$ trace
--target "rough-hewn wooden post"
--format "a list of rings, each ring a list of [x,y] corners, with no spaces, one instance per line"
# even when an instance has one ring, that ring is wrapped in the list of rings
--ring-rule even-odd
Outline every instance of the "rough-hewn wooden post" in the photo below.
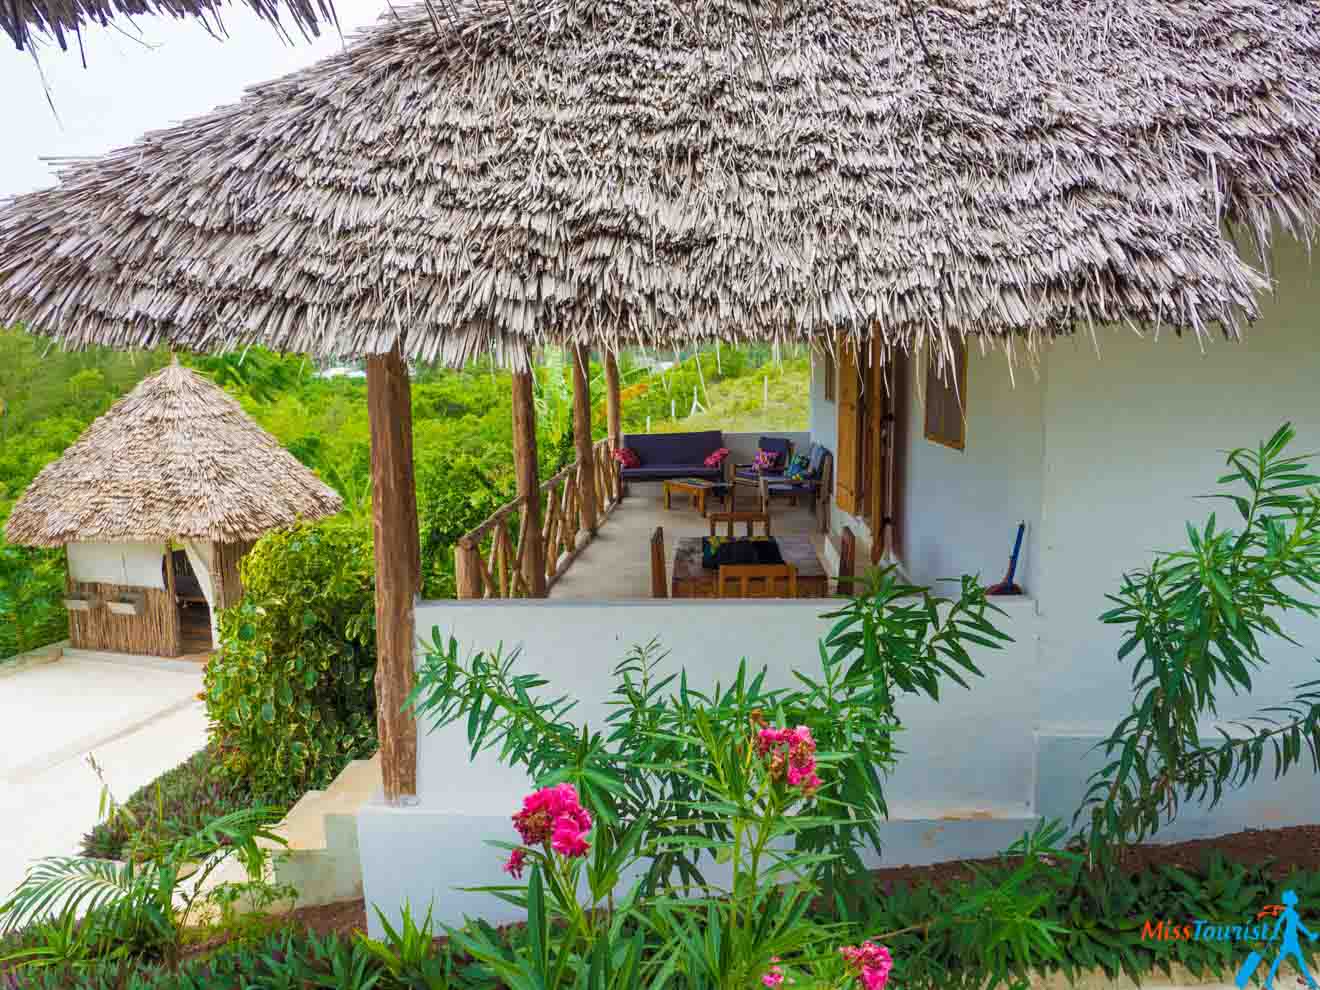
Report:
[[[577,459],[579,466],[579,495],[581,510],[581,530],[593,536],[598,526],[596,506],[595,483],[591,430],[589,376],[590,349],[585,345],[575,345],[570,352],[573,380],[574,406],[574,435]]]
[[[466,536],[461,538],[455,548],[456,578],[456,590],[458,599],[471,599],[483,597],[484,589],[480,571],[479,550],[473,541]]]
[[[545,598],[547,593],[544,557],[546,549],[541,537],[540,504],[535,411],[533,399],[533,383],[529,357],[529,369],[520,371],[515,369],[512,378],[512,423],[514,456],[518,495],[524,500],[524,510],[526,522],[527,544],[521,551],[522,576],[532,598]]]
[[[604,362],[608,427],[608,434],[611,450],[618,449],[621,445],[621,415],[619,370],[616,355],[612,352],[606,352]]]
[[[375,678],[378,732],[385,799],[393,803],[416,795],[417,736],[415,719],[402,707],[414,684],[414,599],[418,590],[420,553],[412,453],[409,374],[405,360],[398,348],[387,354],[367,358],[368,407],[372,450],[372,501],[376,582],[377,668]]]

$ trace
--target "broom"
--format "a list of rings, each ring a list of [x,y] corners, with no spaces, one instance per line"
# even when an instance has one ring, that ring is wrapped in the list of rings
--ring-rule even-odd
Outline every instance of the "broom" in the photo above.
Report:
[[[1003,580],[987,589],[986,595],[1023,595],[1022,589],[1013,581],[1025,529],[1025,520],[1018,525],[1015,543],[1009,563],[1007,574]]]

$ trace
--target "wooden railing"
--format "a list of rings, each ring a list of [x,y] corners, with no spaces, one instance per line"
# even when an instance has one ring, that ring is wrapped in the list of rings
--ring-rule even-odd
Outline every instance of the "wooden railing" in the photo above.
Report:
[[[590,463],[574,462],[539,486],[540,531],[529,532],[530,515],[525,511],[527,499],[523,496],[505,505],[457,542],[455,551],[458,598],[462,599],[531,597],[523,562],[534,539],[541,550],[547,591],[562,574],[593,535],[582,526],[582,496],[588,471],[593,482],[597,526],[601,525],[622,494],[617,463],[611,455],[608,439],[593,444]]]

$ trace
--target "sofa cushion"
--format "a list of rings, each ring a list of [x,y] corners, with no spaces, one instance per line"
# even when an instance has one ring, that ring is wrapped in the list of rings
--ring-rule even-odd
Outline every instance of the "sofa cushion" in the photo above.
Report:
[[[723,445],[722,431],[708,431],[667,434],[638,434],[624,435],[623,444],[638,453],[643,467],[653,464],[662,465],[688,464],[702,466],[705,458]]]
[[[621,447],[613,451],[614,459],[618,461],[623,468],[636,468],[641,466],[641,461],[635,451],[627,447]]]
[[[769,480],[782,479],[784,474],[779,471],[761,471],[754,467],[750,466],[742,466],[735,469],[735,477],[754,481],[764,477]]]
[[[723,480],[723,469],[689,465],[646,465],[636,468],[622,468],[619,473],[622,480],[661,480],[691,477],[714,481]]]
[[[706,467],[715,468],[720,466],[730,452],[727,447],[720,447],[705,458],[703,463]]]

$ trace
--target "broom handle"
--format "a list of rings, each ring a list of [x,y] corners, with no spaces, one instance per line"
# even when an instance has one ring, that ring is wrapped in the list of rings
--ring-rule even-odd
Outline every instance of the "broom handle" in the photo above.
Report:
[[[1025,522],[1021,522],[1018,528],[1015,541],[1015,545],[1011,556],[1008,574],[1005,583],[1011,583],[1015,575],[1015,572],[1025,528]]]

